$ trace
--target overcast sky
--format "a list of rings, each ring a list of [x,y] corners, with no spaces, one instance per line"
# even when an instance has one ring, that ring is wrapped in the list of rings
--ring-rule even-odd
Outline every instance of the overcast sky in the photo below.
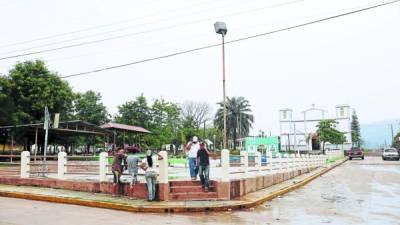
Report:
[[[18,61],[40,58],[46,61],[50,68],[62,75],[67,75],[130,62],[212,44],[220,43],[221,37],[214,33],[213,23],[218,20],[226,22],[228,28],[227,41],[257,34],[326,17],[383,2],[378,0],[231,0],[118,0],[108,1],[86,0],[0,0],[0,58],[12,55],[125,35],[125,37],[88,45],[0,61],[0,73],[5,74]],[[400,2],[391,5],[293,30],[226,45],[227,96],[244,96],[250,101],[255,119],[253,134],[257,134],[260,129],[275,134],[279,132],[279,108],[293,108],[295,117],[313,104],[333,114],[335,105],[347,104],[356,109],[362,123],[399,117],[400,106],[399,102],[400,48]],[[169,101],[180,103],[189,100],[209,102],[216,109],[216,103],[222,99],[221,47],[216,47],[179,56],[67,79],[75,91],[95,90],[102,94],[104,103],[112,114],[117,113],[117,106],[142,94],[151,99],[162,97]],[[37,41],[30,41],[54,35],[58,36]],[[83,29],[87,31],[74,32]]]

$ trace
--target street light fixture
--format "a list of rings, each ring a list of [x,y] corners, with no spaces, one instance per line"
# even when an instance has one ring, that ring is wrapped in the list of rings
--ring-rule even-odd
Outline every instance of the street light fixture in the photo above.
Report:
[[[222,38],[222,56],[223,76],[223,112],[224,122],[223,141],[223,146],[225,150],[227,147],[227,131],[226,116],[227,112],[226,105],[226,96],[225,77],[225,46],[224,38],[227,33],[227,28],[225,23],[223,22],[216,22],[214,25],[215,31],[217,34],[221,34]]]

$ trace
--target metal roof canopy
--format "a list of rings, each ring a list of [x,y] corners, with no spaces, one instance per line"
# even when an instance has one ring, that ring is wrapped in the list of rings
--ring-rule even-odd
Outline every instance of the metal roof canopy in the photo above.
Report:
[[[134,126],[130,125],[122,124],[111,122],[101,125],[101,128],[111,130],[118,130],[128,132],[141,133],[148,134],[152,133],[150,131],[144,128],[138,126]]]
[[[112,131],[102,128],[94,124],[87,122],[79,120],[60,122],[58,128],[48,128],[53,134],[74,135],[112,135],[113,133]],[[26,129],[29,131],[35,132],[37,128],[37,130],[43,133],[44,127],[44,123],[37,123],[33,124],[14,125],[8,126],[0,126],[0,130],[21,128]]]

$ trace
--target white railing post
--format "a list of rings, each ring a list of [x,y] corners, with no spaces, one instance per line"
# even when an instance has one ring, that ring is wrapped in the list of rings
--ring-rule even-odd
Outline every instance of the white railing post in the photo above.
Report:
[[[257,170],[257,175],[259,175],[260,177],[262,170],[261,171],[262,166],[262,158],[261,153],[257,151],[255,154],[255,167]]]
[[[159,154],[162,158],[162,160],[157,160],[158,162],[159,174],[158,181],[159,185],[158,190],[159,199],[162,201],[168,201],[169,197],[170,190],[169,186],[168,161],[168,155],[167,151],[160,151]]]
[[[312,163],[311,167],[314,168],[315,168],[315,159],[316,155],[311,155]]]
[[[295,163],[294,170],[298,171],[300,168],[300,162],[301,158],[300,160],[300,154],[296,154],[294,155],[295,157]]]
[[[23,178],[29,178],[30,170],[30,164],[29,166],[30,160],[30,152],[28,151],[24,151],[22,152],[21,153],[21,157],[20,164],[21,162],[20,169],[20,177]]]
[[[284,172],[284,164],[283,166],[284,162],[284,159],[282,154],[279,154],[279,157],[276,158],[279,163],[278,162],[279,168],[278,166],[279,170],[277,170],[281,173]]]
[[[241,163],[241,168],[244,173],[244,178],[247,178],[248,176],[248,152],[246,151],[241,151],[240,154],[241,161],[242,165]]]
[[[221,152],[221,182],[230,182],[230,154],[229,150],[225,149],[224,148]]]
[[[66,156],[67,156],[66,152],[59,152],[58,155],[58,159],[57,163],[58,165],[57,171],[57,175],[58,179],[64,179],[65,177],[66,168],[67,160]]]
[[[299,169],[302,170],[304,166],[304,155],[303,154],[299,154]]]
[[[296,168],[296,163],[295,154],[289,154],[290,165],[289,169],[290,167],[290,171],[294,171]]]
[[[107,169],[108,161],[108,153],[104,152],[101,152],[99,156],[99,180],[100,182],[104,182],[107,181],[107,173],[108,167]]]
[[[169,182],[168,175],[168,155],[167,151],[160,151],[159,153],[163,158],[162,160],[158,160],[159,164],[159,183],[166,184],[170,183]]]
[[[273,162],[272,153],[273,152],[269,151],[266,154],[266,165],[268,169],[268,171],[272,173],[273,171]]]
[[[284,157],[283,160],[284,158],[284,163],[285,167],[284,172],[289,172],[290,170],[290,154],[286,153],[285,155],[284,153]]]

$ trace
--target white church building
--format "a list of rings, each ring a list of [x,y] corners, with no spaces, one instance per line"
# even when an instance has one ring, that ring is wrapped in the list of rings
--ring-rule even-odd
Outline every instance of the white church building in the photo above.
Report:
[[[316,130],[317,132],[317,126],[320,121],[326,119],[332,119],[337,122],[336,129],[344,133],[346,137],[346,142],[342,145],[334,145],[326,142],[325,149],[339,149],[346,150],[350,149],[352,145],[351,134],[351,117],[350,106],[346,105],[339,105],[335,107],[335,114],[331,115],[328,111],[320,108],[316,108],[314,104],[312,107],[297,114],[294,114],[292,109],[280,109],[280,135],[281,151],[305,151],[322,149],[322,146],[318,145]]]

